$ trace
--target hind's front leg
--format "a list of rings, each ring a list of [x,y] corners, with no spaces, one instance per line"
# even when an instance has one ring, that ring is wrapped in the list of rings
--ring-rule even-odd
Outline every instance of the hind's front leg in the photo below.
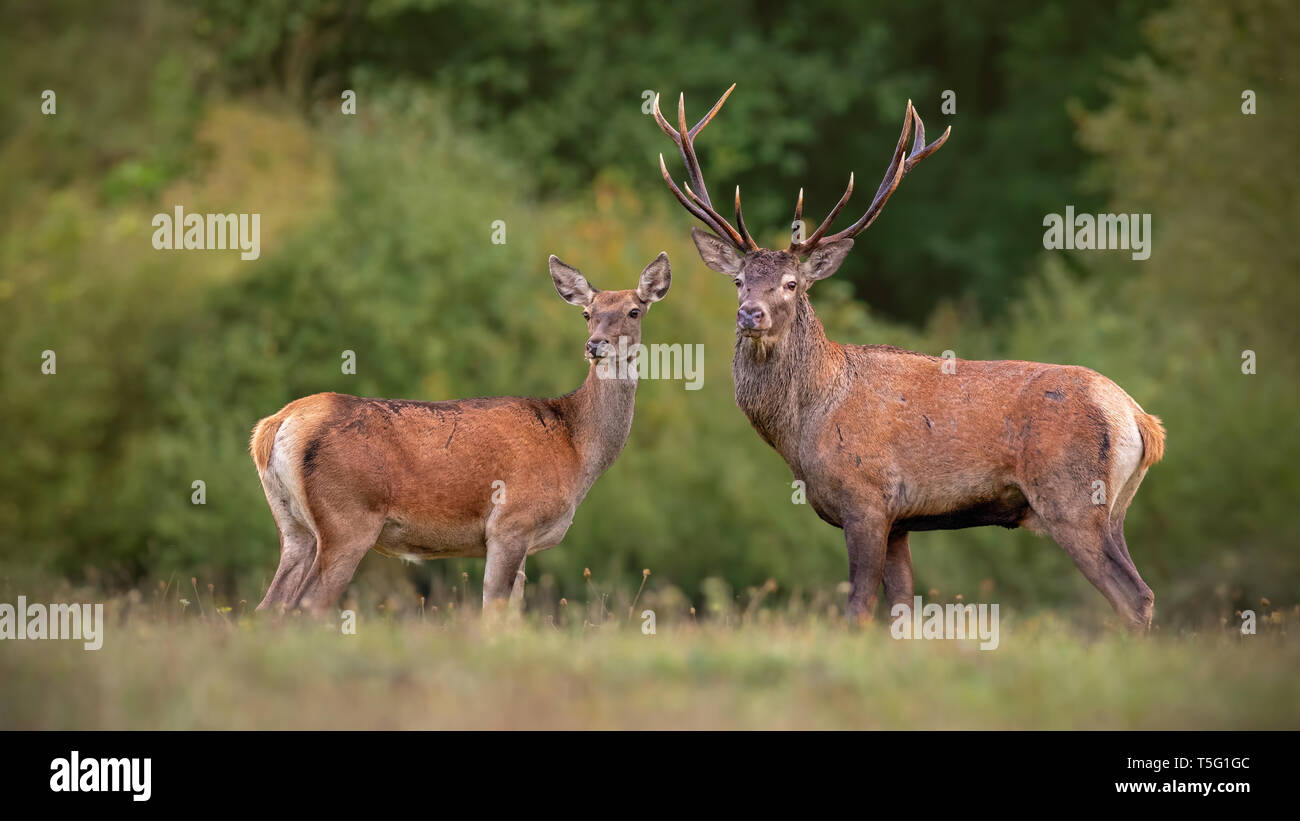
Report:
[[[485,572],[483,586],[483,606],[485,611],[492,609],[504,609],[509,601],[526,557],[527,549],[527,542],[521,537],[495,537],[488,540]]]
[[[522,612],[525,587],[526,582],[525,567],[527,555],[520,560],[516,573],[509,600],[511,609]]]

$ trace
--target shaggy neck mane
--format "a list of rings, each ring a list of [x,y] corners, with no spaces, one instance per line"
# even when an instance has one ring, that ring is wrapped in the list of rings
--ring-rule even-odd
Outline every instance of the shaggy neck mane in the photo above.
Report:
[[[792,467],[798,470],[797,451],[802,426],[809,416],[831,393],[831,388],[847,364],[843,346],[828,339],[806,294],[800,294],[790,331],[781,339],[773,342],[747,337],[738,333],[733,363],[736,402],[765,441],[779,452]]]

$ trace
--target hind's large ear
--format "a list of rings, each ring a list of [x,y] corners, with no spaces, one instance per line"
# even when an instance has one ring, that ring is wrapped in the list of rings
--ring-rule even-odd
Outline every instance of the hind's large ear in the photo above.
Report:
[[[671,275],[669,260],[666,252],[661,252],[654,260],[645,267],[641,274],[636,291],[637,298],[648,303],[656,302],[664,298],[670,287]]]
[[[848,253],[854,245],[854,239],[846,238],[818,246],[813,250],[808,259],[802,263],[804,278],[810,282],[816,281],[829,277],[837,271]]]
[[[735,277],[739,272],[743,263],[744,257],[736,248],[710,233],[698,228],[693,227],[691,231],[692,237],[703,261],[710,268],[729,277]]]
[[[549,258],[549,269],[555,287],[561,298],[572,304],[585,307],[591,304],[596,291],[581,274],[578,270],[564,263],[552,254]]]

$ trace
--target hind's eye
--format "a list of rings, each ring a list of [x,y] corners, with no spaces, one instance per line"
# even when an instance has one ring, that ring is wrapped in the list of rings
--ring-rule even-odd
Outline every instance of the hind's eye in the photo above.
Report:
[[[584,320],[589,320],[590,318],[590,313],[584,310],[583,314]]]
[[[742,281],[739,279],[735,279],[734,281],[733,279],[733,284],[738,288],[742,286]]]
[[[634,308],[629,312],[628,316],[631,318],[637,318],[640,314],[639,309]]]

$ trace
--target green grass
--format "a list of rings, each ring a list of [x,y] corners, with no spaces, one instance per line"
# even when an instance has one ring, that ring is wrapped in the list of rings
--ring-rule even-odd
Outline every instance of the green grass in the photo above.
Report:
[[[368,729],[484,728],[493,729],[611,728],[768,729],[1253,729],[1300,728],[1300,707],[1295,682],[1300,660],[1294,608],[1267,615],[1257,636],[1239,636],[1225,627],[1135,638],[1107,628],[1090,629],[1060,613],[1002,614],[999,649],[981,652],[972,641],[894,641],[884,626],[849,631],[833,613],[783,605],[711,610],[697,621],[687,608],[662,613],[654,636],[592,604],[531,613],[519,624],[489,629],[471,608],[361,610],[355,635],[342,635],[336,623],[270,622],[213,610],[133,594],[108,601],[105,645],[94,653],[71,641],[6,641],[0,644],[0,728],[7,729]],[[652,594],[640,604],[664,605]]]

